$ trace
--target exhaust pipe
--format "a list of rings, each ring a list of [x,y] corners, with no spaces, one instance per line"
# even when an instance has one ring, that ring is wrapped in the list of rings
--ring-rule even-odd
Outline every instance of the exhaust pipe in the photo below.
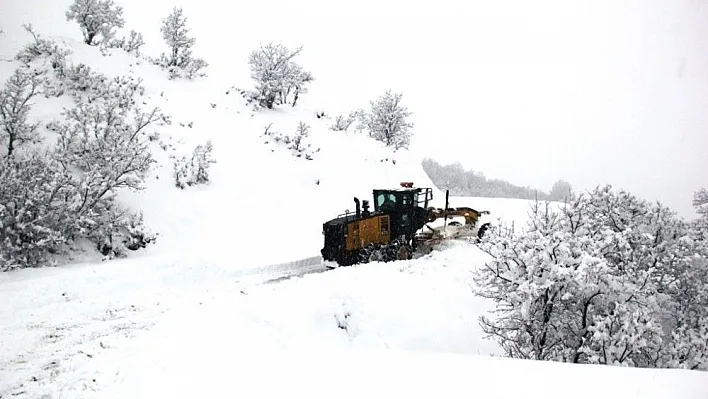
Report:
[[[357,218],[361,217],[361,211],[360,202],[358,198],[354,197],[354,201],[356,206],[356,216]]]

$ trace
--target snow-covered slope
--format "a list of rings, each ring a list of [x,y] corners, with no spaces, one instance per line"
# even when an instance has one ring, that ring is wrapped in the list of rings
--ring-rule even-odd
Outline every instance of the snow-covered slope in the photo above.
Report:
[[[155,128],[159,135],[152,147],[158,163],[146,182],[144,191],[121,193],[122,202],[144,212],[146,222],[159,237],[151,253],[169,253],[181,258],[195,256],[221,259],[237,256],[240,262],[232,262],[231,267],[254,266],[319,254],[322,222],[353,207],[353,197],[370,198],[372,188],[397,187],[401,181],[412,181],[420,186],[431,187],[432,183],[422,169],[419,160],[404,152],[394,153],[382,144],[360,134],[330,131],[331,118],[316,118],[316,112],[327,108],[314,109],[285,107],[272,110],[254,111],[237,87],[247,87],[251,82],[228,82],[206,79],[195,81],[170,81],[160,68],[118,50],[110,50],[110,56],[104,56],[99,49],[62,37],[59,41],[72,52],[68,59],[70,63],[84,63],[109,77],[127,75],[142,79],[146,90],[141,99],[145,108],[158,107],[173,119],[170,126]],[[196,146],[212,140],[216,162],[210,170],[211,183],[181,191],[174,183],[171,157],[186,155]],[[262,134],[270,124],[270,130],[292,135],[300,121],[311,126],[309,143],[313,151],[313,160],[295,157],[288,149],[270,142]],[[71,105],[67,98],[37,98],[31,117],[44,121],[59,119],[62,108]],[[18,62],[2,63],[3,82]],[[49,143],[56,139],[46,132]],[[444,196],[437,190],[436,201]]]

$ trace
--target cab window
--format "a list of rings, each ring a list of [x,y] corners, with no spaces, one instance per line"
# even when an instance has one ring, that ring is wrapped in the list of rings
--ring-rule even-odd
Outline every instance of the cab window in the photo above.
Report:
[[[377,206],[379,209],[385,204],[390,203],[395,205],[396,201],[396,198],[394,194],[390,193],[388,194],[382,193],[377,196]]]

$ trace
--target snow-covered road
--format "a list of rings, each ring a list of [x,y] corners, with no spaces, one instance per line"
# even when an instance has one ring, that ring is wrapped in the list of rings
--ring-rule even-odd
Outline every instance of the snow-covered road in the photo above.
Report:
[[[58,268],[23,270],[0,275],[0,373],[0,397],[35,397],[36,390],[61,385],[65,374],[89,364],[92,360],[112,351],[119,351],[131,339],[157,324],[166,312],[192,304],[200,304],[207,298],[214,298],[215,291],[239,292],[246,287],[329,270],[321,265],[319,256],[275,265],[233,270],[226,269],[203,259],[179,259],[160,257],[144,257],[136,259],[112,261],[108,263],[87,264]]]
[[[489,358],[501,354],[495,343],[485,339],[478,326],[478,317],[491,309],[493,305],[472,295],[470,272],[484,260],[484,254],[472,245],[457,242],[416,260],[333,269],[323,274],[316,257],[270,266],[232,269],[212,260],[149,257],[52,269],[25,270],[0,274],[0,398],[153,398],[234,397],[271,397],[298,392],[312,397],[408,396],[468,397],[471,392],[484,397],[566,397],[569,391],[577,398],[613,397],[618,398],[704,398],[708,391],[708,382],[704,373],[673,370],[642,370],[601,366],[579,366]],[[578,389],[593,380],[604,381],[592,389]],[[524,379],[508,385],[507,376]]]

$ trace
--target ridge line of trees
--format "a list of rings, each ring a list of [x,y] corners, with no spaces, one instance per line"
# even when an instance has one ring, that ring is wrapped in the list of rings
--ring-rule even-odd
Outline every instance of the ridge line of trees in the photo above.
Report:
[[[556,181],[548,192],[529,187],[518,186],[501,179],[489,179],[480,172],[476,172],[471,169],[467,170],[459,163],[443,165],[432,159],[426,157],[422,162],[423,169],[436,186],[443,190],[450,190],[451,195],[458,196],[466,196],[525,199],[531,200],[568,201],[573,191],[571,184],[561,179]]]

